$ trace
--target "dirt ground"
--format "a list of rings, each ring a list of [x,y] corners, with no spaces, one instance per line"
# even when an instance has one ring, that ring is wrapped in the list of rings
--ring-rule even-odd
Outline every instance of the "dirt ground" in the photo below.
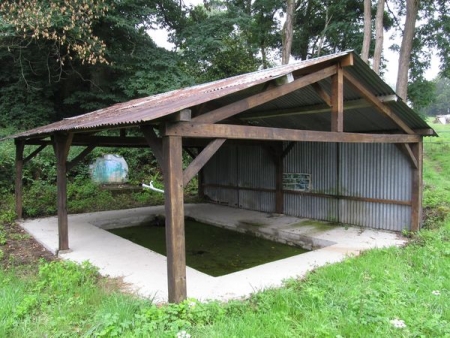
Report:
[[[57,259],[52,253],[47,250],[35,240],[19,226],[15,224],[4,225],[7,240],[5,245],[0,246],[4,254],[0,262],[1,266],[6,269],[16,266],[37,264],[42,259],[49,261]]]

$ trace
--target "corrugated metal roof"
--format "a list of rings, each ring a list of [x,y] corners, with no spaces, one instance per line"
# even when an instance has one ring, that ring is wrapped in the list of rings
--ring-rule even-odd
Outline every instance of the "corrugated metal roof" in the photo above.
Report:
[[[19,138],[42,137],[58,131],[77,131],[134,125],[156,120],[177,112],[183,109],[190,108],[213,100],[215,106],[222,106],[254,94],[263,90],[262,84],[295,71],[304,70],[317,65],[325,67],[353,53],[354,65],[346,68],[376,96],[395,95],[394,91],[385,83],[355,54],[350,51],[335,54],[237,76],[191,87],[179,89],[165,93],[121,103],[89,113],[71,118],[64,119],[58,122],[13,135],[8,138]],[[320,97],[309,86],[238,115],[243,117],[248,113],[324,104]],[[276,127],[288,126],[292,128],[326,130],[328,121],[324,121],[317,117],[306,119],[302,116],[280,116],[264,120],[271,120],[260,124]],[[430,128],[422,119],[403,102],[398,101],[390,105],[397,115],[411,128],[424,129]],[[391,121],[373,121],[373,125],[360,129],[379,131],[392,129]],[[351,100],[358,99],[360,95],[346,86],[344,92],[344,100]],[[325,91],[331,92],[331,84],[329,78],[319,82]],[[351,131],[359,131],[353,127]],[[320,126],[323,121],[324,125]]]

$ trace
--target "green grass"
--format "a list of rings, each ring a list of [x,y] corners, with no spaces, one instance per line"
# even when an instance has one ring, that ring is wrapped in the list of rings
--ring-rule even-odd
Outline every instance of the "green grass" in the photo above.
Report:
[[[424,188],[424,205],[427,217],[424,229],[412,237],[411,241],[406,247],[371,250],[358,257],[349,258],[343,262],[319,268],[302,280],[289,280],[283,288],[258,292],[247,300],[224,303],[212,302],[203,304],[190,300],[177,305],[158,306],[123,293],[100,278],[89,264],[78,266],[68,262],[40,263],[38,267],[29,266],[17,267],[12,270],[0,270],[0,337],[176,337],[183,330],[196,337],[450,337],[450,220],[449,216],[450,190],[450,153],[446,142],[450,142],[450,127],[435,125],[442,138],[429,138],[425,139]],[[11,210],[4,207],[0,224],[11,220]],[[401,321],[406,326],[398,329],[392,324],[393,320]]]
[[[424,167],[423,174],[424,184],[423,199],[424,211],[426,216],[425,225],[427,227],[440,222],[450,213],[450,125],[445,125],[431,124],[440,137],[428,137],[424,139]]]

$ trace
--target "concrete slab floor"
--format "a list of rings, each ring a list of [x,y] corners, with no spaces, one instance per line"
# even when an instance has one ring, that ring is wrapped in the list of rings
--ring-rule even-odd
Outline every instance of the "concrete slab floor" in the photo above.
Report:
[[[213,277],[188,267],[186,272],[188,297],[204,300],[212,299],[225,300],[244,297],[263,289],[282,286],[283,280],[301,277],[316,267],[340,261],[351,255],[357,255],[363,250],[404,244],[405,240],[395,233],[355,227],[335,226],[325,222],[320,222],[284,215],[277,215],[210,204],[186,204],[185,215],[199,221],[244,232],[252,232],[259,236],[317,249],[300,255],[261,265],[245,270],[218,277]],[[97,267],[102,275],[122,278],[137,295],[150,298],[157,302],[166,302],[168,298],[166,257],[115,235],[104,229],[137,225],[164,213],[164,206],[155,206],[142,208],[69,215],[69,253],[59,253],[60,258],[80,262],[87,260]],[[58,246],[57,217],[51,217],[24,221],[19,224],[38,241],[56,255]]]

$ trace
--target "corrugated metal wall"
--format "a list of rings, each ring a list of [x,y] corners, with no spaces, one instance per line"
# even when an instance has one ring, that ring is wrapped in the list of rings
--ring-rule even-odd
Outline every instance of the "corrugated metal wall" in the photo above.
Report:
[[[412,172],[408,161],[395,145],[387,144],[340,144],[341,159],[340,168],[341,195],[368,198],[401,201],[411,201],[411,192]],[[411,206],[397,205],[382,203],[375,203],[360,201],[353,201],[342,199],[340,203],[340,222],[351,224],[362,224],[369,227],[390,230],[401,231],[404,227],[409,229],[411,218]]]
[[[262,147],[242,146],[223,146],[203,168],[205,188],[205,195],[217,202],[246,209],[257,210],[267,212],[274,212],[275,208],[275,192],[267,191],[256,191],[251,189],[264,189],[275,190],[275,168],[268,153]],[[231,188],[216,187],[207,185],[216,185],[227,186]]]
[[[302,142],[296,144],[284,160],[284,173],[304,173],[312,175],[310,191],[303,193],[284,191],[284,214],[381,229],[400,231],[405,228],[409,229],[411,218],[411,206],[407,205],[411,198],[411,169],[408,161],[395,145],[387,144],[345,144]],[[267,212],[275,212],[275,165],[265,149],[257,146],[224,146],[218,151],[204,168],[205,194],[213,200],[233,206]],[[235,189],[225,189],[210,185],[225,185]],[[382,200],[402,202],[399,204],[383,203]],[[264,191],[251,190],[260,188]]]

